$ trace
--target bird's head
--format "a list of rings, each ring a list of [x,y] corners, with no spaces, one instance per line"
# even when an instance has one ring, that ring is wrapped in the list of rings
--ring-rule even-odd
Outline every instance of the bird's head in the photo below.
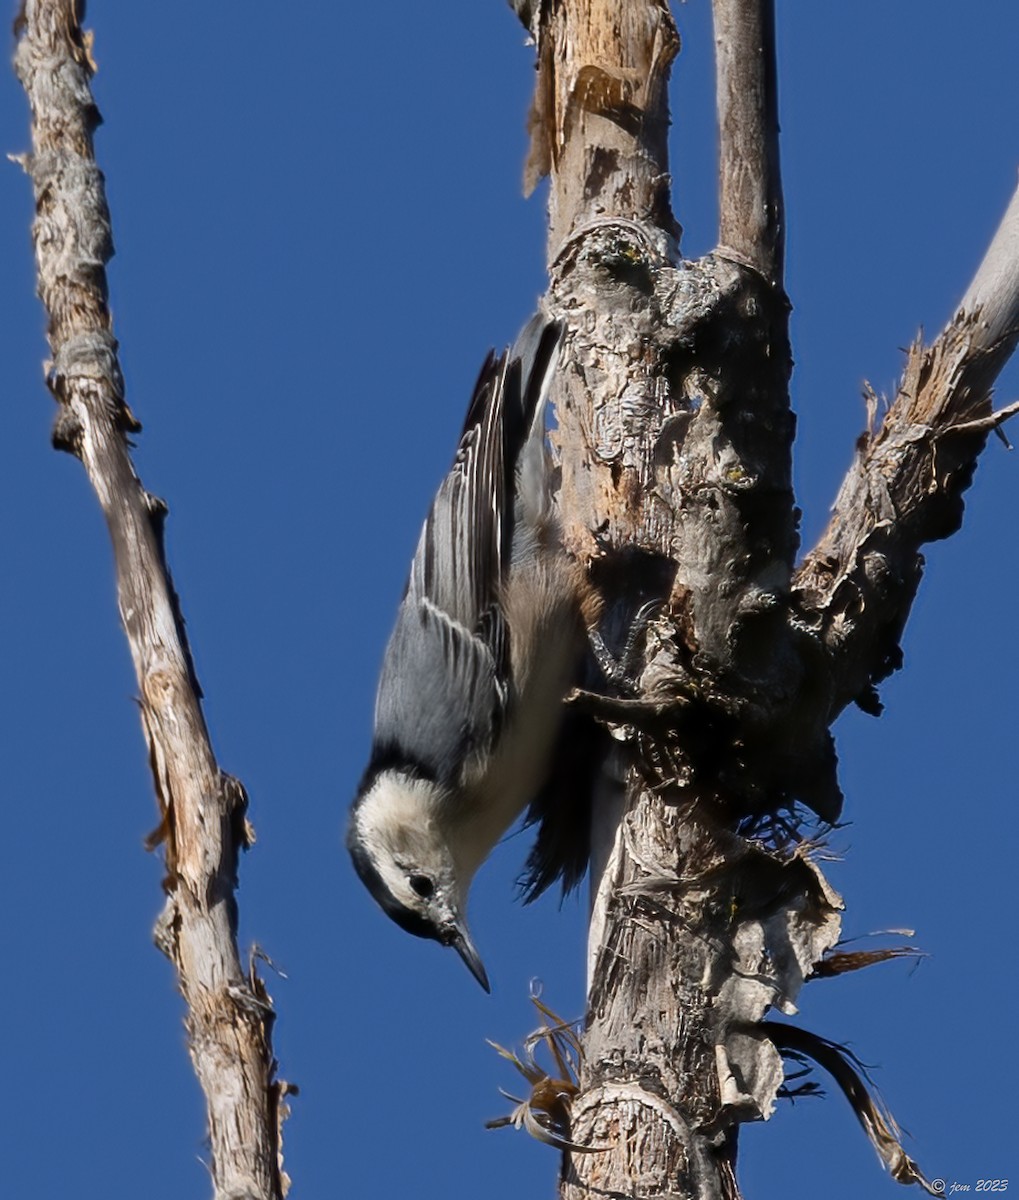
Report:
[[[485,991],[491,991],[487,974],[471,938],[464,915],[468,880],[459,878],[454,859],[435,814],[441,809],[443,797],[438,784],[389,768],[380,772],[360,794],[352,809],[347,834],[347,846],[359,876],[382,909],[406,931],[453,947]]]

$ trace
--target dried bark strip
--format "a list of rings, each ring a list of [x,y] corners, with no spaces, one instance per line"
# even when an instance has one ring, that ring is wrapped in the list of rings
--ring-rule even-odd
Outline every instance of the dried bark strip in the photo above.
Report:
[[[162,820],[159,837],[166,840],[167,902],[156,932],[157,942],[173,961],[186,1003],[190,1053],[207,1101],[216,1200],[279,1200],[285,1192],[278,1128],[286,1086],[276,1081],[270,1037],[274,1016],[268,995],[254,972],[245,973],[237,953],[235,891],[238,854],[247,843],[244,788],[218,767],[210,745],[183,623],[164,557],[162,527],[167,507],[143,488],[130,461],[126,434],[140,428],[127,406],[108,306],[105,266],[113,251],[103,178],[93,156],[93,132],[101,120],[91,94],[91,38],[79,28],[84,6],[72,0],[26,0],[15,27],[20,37],[15,66],[31,104],[33,151],[22,161],[33,183],[37,210],[33,228],[38,270],[38,291],[49,317],[48,336],[52,357],[46,381],[59,407],[53,443],[81,459],[106,518],[114,550],[119,606],[139,684],[141,713]]]

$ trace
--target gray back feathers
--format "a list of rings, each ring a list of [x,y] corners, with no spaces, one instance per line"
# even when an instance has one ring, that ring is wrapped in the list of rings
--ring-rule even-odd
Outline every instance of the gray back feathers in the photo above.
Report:
[[[544,400],[562,328],[538,316],[529,323],[511,351],[498,357],[489,353],[476,385],[453,464],[438,490],[417,545],[406,590],[386,652],[377,695],[371,771],[396,764],[452,787],[470,755],[491,746],[511,698],[508,631],[500,600],[503,582],[514,556],[527,553],[532,523],[546,520],[547,498]],[[517,470],[525,471],[523,509],[514,506]],[[514,533],[520,523],[526,529],[521,537]]]

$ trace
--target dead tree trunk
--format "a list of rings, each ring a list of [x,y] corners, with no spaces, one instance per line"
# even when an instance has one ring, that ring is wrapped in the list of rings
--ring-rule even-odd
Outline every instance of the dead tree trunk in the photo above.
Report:
[[[898,639],[920,578],[922,543],[954,532],[961,517],[961,497],[991,425],[990,387],[1017,340],[1016,205],[956,318],[931,348],[913,347],[898,395],[881,425],[864,435],[827,532],[800,565],[791,469],[794,418],[791,414],[772,0],[715,0],[721,217],[717,249],[698,261],[682,261],[669,201],[667,80],[679,41],[666,0],[547,0],[515,6],[536,39],[538,62],[526,187],[549,175],[549,307],[569,328],[557,403],[562,474],[561,504],[571,550],[585,562],[604,600],[606,639],[622,645],[640,607],[659,599],[630,696],[576,698],[613,729],[626,796],[604,800],[597,815],[585,1058],[569,1139],[600,1151],[567,1157],[562,1196],[640,1195],[711,1200],[738,1196],[734,1170],[737,1124],[769,1115],[783,1078],[780,1050],[810,1053],[834,1071],[895,1177],[927,1186],[830,1042],[762,1020],[770,1007],[789,1012],[799,989],[838,941],[842,903],[810,856],[812,832],[839,815],[841,803],[830,725],[850,701],[875,711],[875,685],[898,665]]]
[[[15,26],[20,37],[15,66],[32,108],[32,152],[22,162],[33,183],[36,205],[33,233],[38,267],[38,291],[47,312],[51,356],[46,381],[60,409],[53,432],[53,445],[80,458],[102,507],[113,543],[120,613],[139,683],[139,705],[162,822],[152,844],[165,844],[167,901],[156,930],[156,942],[174,964],[186,1005],[189,1049],[207,1104],[216,1200],[280,1200],[285,1191],[279,1129],[286,1086],[276,1078],[270,1038],[274,1016],[270,998],[254,970],[243,968],[236,944],[237,857],[250,842],[243,785],[220,769],[212,751],[178,601],[165,560],[162,532],[167,505],[144,489],[132,466],[127,435],[141,429],[127,405],[107,299],[106,264],[113,250],[103,177],[93,157],[93,133],[100,120],[90,89],[92,40],[80,27],[83,6],[72,0],[27,0]]]

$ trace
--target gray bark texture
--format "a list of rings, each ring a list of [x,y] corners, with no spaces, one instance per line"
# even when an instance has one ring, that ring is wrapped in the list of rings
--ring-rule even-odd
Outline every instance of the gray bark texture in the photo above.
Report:
[[[130,459],[127,435],[141,429],[127,405],[107,299],[106,263],[114,252],[104,182],[93,153],[93,132],[101,120],[91,94],[91,38],[80,27],[83,6],[72,0],[26,0],[15,26],[19,37],[15,66],[32,108],[32,152],[22,162],[33,183],[36,207],[33,233],[38,269],[38,291],[47,313],[51,360],[46,380],[59,409],[53,433],[54,446],[80,458],[106,518],[114,550],[119,608],[137,676],[141,717],[162,821],[151,843],[164,845],[166,905],[157,925],[156,941],[174,965],[187,1009],[186,1024],[190,1054],[207,1102],[212,1174],[217,1200],[279,1200],[286,1191],[279,1138],[287,1086],[276,1078],[270,1038],[274,1016],[270,998],[254,970],[243,968],[236,944],[236,894],[238,853],[250,843],[243,785],[220,769],[211,748],[179,605],[165,560],[162,532],[167,506],[143,488]]]
[[[538,68],[524,188],[549,175],[549,311],[569,328],[556,398],[562,510],[570,550],[584,563],[603,603],[605,640],[622,645],[638,611],[655,601],[632,694],[574,697],[613,730],[621,790],[600,802],[593,834],[593,902],[583,1063],[569,1122],[566,1151],[562,1197],[655,1197],[672,1200],[735,1200],[735,1135],[740,1122],[768,1117],[783,1081],[782,1053],[810,1057],[831,1071],[894,1177],[928,1188],[838,1046],[764,1017],[770,1008],[790,1014],[802,983],[890,955],[838,955],[841,902],[814,861],[812,836],[839,817],[841,799],[830,725],[849,702],[877,711],[876,684],[900,664],[899,641],[922,571],[921,546],[958,528],[964,492],[989,430],[1007,414],[991,413],[990,388],[1017,341],[1017,204],[1013,206],[957,317],[931,346],[912,347],[899,390],[883,420],[864,433],[826,533],[800,562],[791,470],[790,354],[783,275],[783,225],[772,0],[714,0],[720,152],[720,229],[717,249],[698,261],[683,261],[669,199],[667,82],[680,42],[666,0],[550,0],[517,8],[536,40]]]

